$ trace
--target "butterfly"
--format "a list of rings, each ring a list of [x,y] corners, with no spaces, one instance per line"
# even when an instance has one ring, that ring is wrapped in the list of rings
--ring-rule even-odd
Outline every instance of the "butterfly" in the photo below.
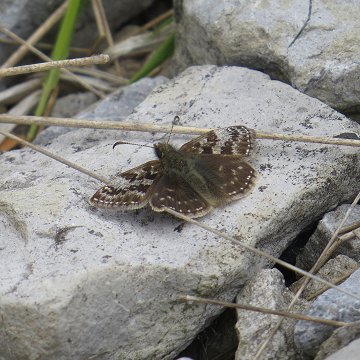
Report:
[[[122,211],[139,209],[149,205],[155,212],[163,212],[168,208],[192,218],[200,217],[210,212],[213,208],[218,207],[242,197],[254,187],[257,173],[243,158],[249,155],[254,146],[255,140],[254,132],[243,126],[232,126],[224,128],[213,130],[186,143],[178,149],[167,143],[158,143],[153,146],[158,160],[151,161],[119,174],[118,185],[106,185],[99,189],[90,199],[91,204],[97,207],[115,208]]]

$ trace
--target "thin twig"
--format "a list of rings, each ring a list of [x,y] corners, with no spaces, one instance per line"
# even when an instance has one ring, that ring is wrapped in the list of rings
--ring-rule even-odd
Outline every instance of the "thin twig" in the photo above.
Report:
[[[84,128],[103,129],[128,131],[151,132],[173,133],[180,134],[204,134],[213,129],[198,128],[196,127],[171,126],[165,125],[155,125],[143,123],[137,123],[110,121],[102,121],[84,120],[69,118],[43,117],[35,116],[10,116],[6,114],[0,114],[0,123],[32,124],[41,125]],[[257,139],[266,139],[315,143],[319,143],[333,145],[340,145],[356,147],[360,147],[360,140],[356,140],[337,138],[321,137],[317,137],[302,135],[294,135],[270,133],[263,132],[256,130],[255,133]]]
[[[350,323],[338,321],[316,317],[309,316],[297,313],[292,313],[285,311],[264,308],[245,304],[231,303],[217,300],[213,299],[199,297],[188,295],[179,296],[178,300],[184,300],[184,301],[200,303],[219,305],[224,307],[241,309],[249,311],[261,312],[262,313],[281,316],[295,319],[309,321],[317,323],[321,323],[327,325],[335,326],[339,327],[349,325]]]
[[[304,135],[297,135],[299,134],[293,135],[284,134],[268,133],[264,132],[256,131],[255,138],[264,139],[278,140],[289,141],[296,141],[310,143],[319,143],[333,145],[344,145],[349,146],[360,147],[360,140],[345,139],[339,138],[317,137],[310,136]]]
[[[29,44],[20,37],[11,31],[0,25],[0,31],[2,32],[17,42],[25,46],[32,52],[38,56],[43,60],[51,62],[53,60],[46,55],[33,46]],[[60,71],[65,73],[73,78],[86,89],[92,92],[101,98],[104,98],[105,96],[103,93],[95,89],[90,85],[85,82],[76,75],[66,69],[60,69]]]
[[[360,228],[360,220],[358,221],[357,221],[347,226],[344,226],[344,227],[340,229],[339,234],[344,234],[354,230],[358,228]]]
[[[154,27],[160,23],[162,21],[174,15],[174,13],[173,9],[170,9],[157,17],[153,19],[144,25],[132,31],[128,34],[128,37],[137,35],[146,31]]]
[[[90,77],[106,81],[110,83],[112,83],[118,86],[121,85],[128,85],[129,81],[130,80],[123,77],[107,71],[103,71],[96,68],[79,68],[75,67],[71,70],[75,73],[84,75]]]
[[[106,39],[107,43],[109,46],[113,46],[114,44],[113,38],[103,5],[101,0],[92,0],[92,7],[96,22],[97,27],[100,34],[100,37],[104,37]],[[120,73],[120,65],[118,60],[117,58],[114,62],[116,73]]]
[[[323,265],[328,259],[330,255],[329,250],[336,241],[340,232],[354,208],[360,200],[360,192],[359,192],[350,206],[341,222],[336,230],[332,236],[329,242],[316,262],[312,268],[312,272],[317,272]],[[307,282],[306,279],[305,282]]]
[[[343,219],[334,233],[325,249],[324,249],[322,253],[315,264],[308,273],[314,274],[319,268],[319,265],[323,264],[323,259],[324,259],[323,255],[327,253],[329,248],[331,247],[333,243],[337,238],[339,234],[351,212],[356,205],[360,199],[360,191],[352,203],[350,207],[346,213]],[[258,360],[265,349],[267,345],[271,340],[280,327],[284,319],[281,319],[275,326],[272,331],[268,338],[262,344],[255,355],[254,359]],[[303,282],[299,289],[294,296],[287,309],[290,310],[301,295],[303,291],[307,285],[309,281],[310,277],[306,277]]]
[[[340,284],[350,276],[352,275],[352,273],[357,269],[352,269],[351,271],[338,277],[335,279],[333,279],[333,283],[336,284]],[[306,298],[307,301],[311,301],[316,298],[323,293],[329,289],[329,287],[325,286],[314,293],[307,297]]]
[[[136,33],[140,33],[150,29],[156,26],[161,22],[166,19],[174,15],[174,10],[172,9],[170,9],[157,17],[153,19],[146,24],[137,29]],[[134,35],[133,33],[130,35]]]
[[[3,131],[0,130],[0,134],[17,141],[23,145],[27,146],[38,152],[70,167],[89,176],[102,182],[106,184],[110,184],[109,180],[90,171],[80,166],[65,159],[46,150],[45,149],[35,145],[14,135],[7,132]]]
[[[88,48],[75,47],[71,46],[70,48],[69,46],[69,52],[72,53],[79,53],[88,56],[90,56],[90,53]],[[53,48],[53,44],[47,43],[39,42],[35,44],[38,49],[48,50],[52,50]],[[15,41],[10,39],[0,37],[0,43],[6,44],[9,45],[18,45],[18,42]]]
[[[21,66],[2,69],[0,69],[0,77],[12,76],[17,75],[29,73],[45,71],[56,68],[65,68],[75,66],[84,66],[96,64],[103,64],[107,63],[111,58],[107,55],[102,54],[99,55],[88,57],[71,59],[54,61]]]
[[[355,229],[338,237],[339,241],[341,244],[352,239],[357,236],[356,234],[356,230],[359,231],[360,229],[360,228],[356,228],[358,229]]]
[[[164,207],[164,210],[174,216],[193,224],[227,240],[246,249],[271,261],[304,276],[309,279],[312,279],[326,285],[350,296],[360,301],[360,296],[359,296],[337,286],[311,273],[301,269],[275,257],[248,244],[240,241],[235,238],[194,219],[187,216],[183,214],[177,212],[169,208]]]
[[[141,123],[110,121],[103,121],[85,120],[69,118],[43,117],[37,116],[10,116],[6,114],[0,114],[0,122],[8,123],[25,124],[48,125],[67,127],[101,129],[130,131],[149,132],[177,133],[180,134],[203,134],[211,130],[209,129],[201,129],[193,127],[188,127],[174,126],[171,132],[171,126],[164,125],[163,126]]]

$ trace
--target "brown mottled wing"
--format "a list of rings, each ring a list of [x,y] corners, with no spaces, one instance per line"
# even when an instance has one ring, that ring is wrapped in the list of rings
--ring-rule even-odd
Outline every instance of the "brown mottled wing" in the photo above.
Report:
[[[149,203],[153,210],[157,212],[167,211],[163,208],[167,207],[177,212],[188,216],[192,218],[204,216],[204,215],[212,210],[212,206],[203,198],[197,193],[185,182],[176,178],[165,175],[158,182],[154,187],[152,193]]]
[[[122,210],[132,210],[142,208],[148,203],[152,187],[156,184],[161,176],[161,169],[159,160],[153,160],[120,174],[119,184],[115,186],[107,185],[101,188],[91,197],[90,202],[93,205],[97,207],[110,207]]]
[[[243,126],[230,126],[230,127],[213,130],[190,141],[184,144],[180,149],[181,150],[197,154],[237,155],[248,156],[254,147],[255,142],[254,135],[254,131]]]
[[[195,163],[195,167],[198,172],[202,174],[207,183],[211,193],[213,194],[213,199],[208,201],[215,207],[240,198],[244,196],[254,187],[257,176],[257,172],[245,161],[241,157],[234,155],[222,156],[224,155],[200,155]]]

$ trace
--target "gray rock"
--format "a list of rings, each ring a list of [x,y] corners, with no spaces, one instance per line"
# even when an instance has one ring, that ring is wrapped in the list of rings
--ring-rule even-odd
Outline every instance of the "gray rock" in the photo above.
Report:
[[[53,117],[73,117],[80,112],[86,110],[91,105],[97,101],[97,96],[90,92],[84,92],[82,93],[74,93],[67,95],[63,96],[57,100],[53,109],[52,114]]]
[[[346,2],[326,0],[314,1],[304,1],[300,0],[285,2],[280,0],[256,2],[241,0],[216,1],[188,0],[176,0],[175,5],[178,24],[178,34],[176,56],[178,67],[183,69],[190,65],[198,64],[237,65],[265,71],[274,78],[290,83],[297,89],[338,109],[349,110],[359,109],[360,84],[358,80],[360,73],[359,57],[360,51],[357,40],[360,36],[358,21],[360,14],[360,5],[358,1]]]
[[[349,360],[356,360],[359,358],[360,350],[360,321],[351,324],[345,327],[340,328],[335,330],[331,336],[325,341],[321,345],[320,349],[316,356],[314,360],[336,360],[344,359]],[[354,353],[354,348],[356,350]]]
[[[333,259],[331,259],[322,266],[318,272],[317,275],[323,279],[328,281],[332,283],[338,283],[339,279],[343,279],[354,271],[359,268],[359,263],[356,261],[346,256],[342,255],[338,255]],[[316,297],[316,293],[324,288],[324,285],[318,282],[319,281],[310,280],[306,287],[303,291],[301,296],[306,299],[310,296],[312,297]],[[295,282],[290,286],[290,290],[296,293],[298,289],[299,289],[303,282],[303,277],[301,279]]]
[[[3,183],[0,192],[0,295],[0,330],[0,352],[7,358],[35,357],[57,360],[95,356],[105,359],[172,359],[222,310],[215,306],[188,304],[177,301],[178,296],[185,293],[231,300],[246,281],[268,262],[192,225],[186,224],[180,233],[173,231],[180,221],[164,214],[153,213],[147,208],[137,212],[124,213],[95,210],[88,205],[88,199],[102,184],[30,150],[23,149],[0,156]],[[214,211],[203,219],[206,224],[227,232],[277,257],[299,232],[321,215],[339,203],[351,200],[357,191],[360,172],[359,152],[354,148],[305,143],[258,140],[258,145],[249,161],[260,174],[256,187],[249,196]],[[334,136],[344,132],[360,133],[360,126],[315,99],[302,94],[285,84],[270,80],[266,75],[243,68],[206,66],[191,68],[173,80],[156,88],[137,108],[128,121],[170,125],[175,115],[180,116],[181,124],[212,128],[240,124],[270,132],[297,133],[308,135]],[[54,138],[48,149],[108,178],[120,171],[136,166],[156,156],[148,148],[123,145],[112,150],[112,144],[119,139],[141,143],[151,143],[168,140],[170,136],[159,134],[80,129]],[[189,140],[191,136],[173,134],[169,140],[176,145]]]
[[[360,320],[360,301],[354,299],[354,298],[339,292],[334,289],[330,289],[316,299],[311,305],[306,313],[306,315],[347,322],[354,322]],[[296,324],[295,331],[295,343],[298,348],[305,353],[311,356],[315,356],[318,351],[321,344],[334,332],[335,328],[331,326],[304,321],[300,321]],[[360,295],[360,270],[356,270],[340,287],[354,294]]]
[[[108,120],[113,121],[126,119],[134,110],[134,108],[142,102],[156,86],[163,84],[168,80],[164,77],[157,77],[155,78],[148,78],[142,79],[131,85],[120,89],[114,92],[101,101],[96,103],[85,110],[78,113],[74,118],[83,119],[98,121],[104,121]],[[55,138],[71,131],[77,131],[77,133],[81,138],[84,133],[73,128],[54,127],[53,126],[46,129],[39,134],[35,141],[36,144],[43,145],[50,143]],[[92,141],[102,141],[101,137],[95,136]],[[97,130],[91,130],[91,134],[96,134]]]
[[[319,223],[316,230],[310,238],[303,250],[298,256],[296,266],[309,270],[316,261],[344,217],[350,205],[345,204],[340,206],[336,209],[324,215],[324,216]],[[358,262],[360,262],[360,239],[355,236],[353,238],[342,243],[333,254],[334,258],[337,254],[342,254],[353,259]],[[354,222],[360,220],[360,207],[358,204],[351,213],[346,222],[345,226],[349,225]]]
[[[42,1],[44,0],[13,0],[15,1],[0,0],[1,25],[13,31],[18,35],[26,39],[48,18],[50,14],[62,4],[63,0]],[[144,10],[152,4],[153,0],[127,0],[119,1],[106,0],[102,1],[110,28],[115,29],[126,22],[130,19]],[[74,42],[79,46],[91,46],[99,35],[97,31],[91,3],[87,3],[82,10],[78,19]],[[0,44],[0,64],[3,63],[14,50],[14,46]]]
[[[360,349],[360,339],[358,339],[353,341],[348,345],[335,353],[326,358],[326,360],[357,360],[359,359]]]
[[[255,278],[249,281],[240,292],[236,300],[237,303],[256,306],[276,310],[286,310],[294,295],[284,286],[284,279],[281,273],[277,269],[261,270]],[[261,345],[270,335],[273,329],[280,319],[279,316],[271,315],[258,312],[247,311],[238,309],[238,320],[236,327],[239,338],[239,346],[236,355],[236,360],[241,360],[254,359],[256,353]],[[288,360],[300,359],[301,357],[294,344],[293,339],[294,328],[296,320],[294,319],[285,318],[282,325],[270,342],[261,358],[264,359],[277,359]],[[306,306],[306,302],[301,299],[291,311],[301,313]]]

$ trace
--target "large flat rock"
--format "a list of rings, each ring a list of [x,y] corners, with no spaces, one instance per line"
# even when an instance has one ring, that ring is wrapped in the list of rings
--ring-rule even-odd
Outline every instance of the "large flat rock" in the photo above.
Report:
[[[186,224],[180,232],[173,230],[181,221],[164,214],[153,213],[150,209],[127,213],[109,212],[93,209],[87,200],[103,184],[30,150],[24,149],[1,155],[0,160],[2,186],[0,192],[0,313],[1,329],[0,352],[7,359],[82,359],[92,356],[102,359],[171,359],[221,310],[215,306],[191,305],[176,301],[180,294],[190,294],[231,300],[242,285],[260,268],[268,265],[265,261],[195,226]],[[250,195],[223,208],[218,208],[202,219],[206,224],[236,236],[243,241],[278,256],[300,231],[326,211],[352,198],[357,191],[360,174],[359,150],[350,147],[265,140],[258,140],[257,147],[249,161],[260,174],[256,187]],[[135,121],[153,124],[170,124],[176,114],[183,125],[214,128],[241,124],[264,131],[332,137],[345,133],[360,133],[360,126],[320,102],[258,72],[243,68],[204,66],[190,68],[173,80],[156,88],[145,101],[138,106],[131,117]],[[46,148],[107,178],[156,157],[151,149],[124,145],[112,150],[111,145],[119,139],[141,143],[151,143],[167,140],[169,135],[80,129],[57,136]],[[171,142],[178,145],[189,140],[190,136],[172,134]]]

